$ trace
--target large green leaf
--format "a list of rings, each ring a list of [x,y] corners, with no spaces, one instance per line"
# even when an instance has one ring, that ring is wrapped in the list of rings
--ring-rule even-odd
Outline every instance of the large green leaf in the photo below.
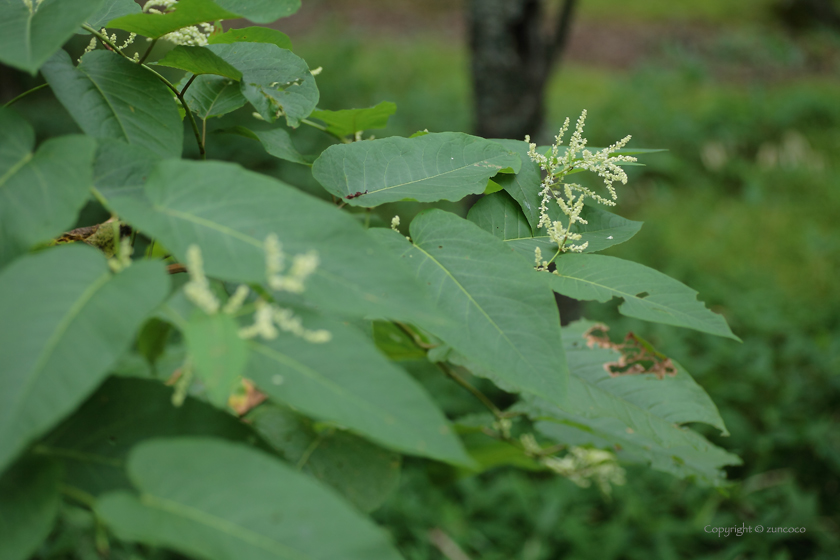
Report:
[[[109,27],[137,33],[148,37],[157,38],[187,26],[223,19],[233,19],[244,17],[256,23],[269,23],[277,19],[291,15],[299,9],[301,0],[215,0],[179,0],[175,6],[164,14],[141,13],[123,16],[110,22]]]
[[[317,110],[312,113],[312,117],[319,119],[327,125],[327,132],[339,138],[343,138],[365,130],[386,128],[389,117],[396,113],[397,106],[391,102],[382,102],[373,107],[361,109],[352,109],[335,111],[327,110]]]
[[[109,198],[119,196],[142,196],[143,186],[153,167],[161,159],[157,155],[139,146],[116,140],[99,140],[94,164],[93,179],[94,186],[104,197]]]
[[[196,77],[193,83],[184,95],[185,100],[192,111],[196,113],[202,119],[221,116],[242,107],[247,101],[241,92],[239,83],[224,77],[209,75],[201,75]]]
[[[110,201],[113,208],[134,226],[157,239],[183,262],[190,244],[201,246],[207,274],[225,280],[243,282],[265,282],[266,266],[264,240],[271,233],[277,234],[287,254],[294,255],[313,250],[318,252],[320,264],[315,273],[307,279],[305,296],[320,305],[349,313],[370,314],[395,318],[429,314],[423,289],[399,263],[372,240],[354,219],[333,206],[268,177],[246,171],[236,165],[217,162],[166,161],[159,164],[145,185],[146,200],[116,198]]]
[[[187,71],[197,75],[209,74],[223,76],[238,82],[242,77],[242,73],[205,47],[178,45],[171,50],[160,60],[156,62],[157,65],[169,67]]]
[[[137,443],[154,438],[185,436],[206,436],[245,443],[269,450],[252,429],[232,415],[219,410],[208,404],[189,397],[177,408],[172,403],[173,389],[156,380],[111,377],[74,413],[35,446],[36,453],[61,461],[64,482],[95,496],[113,490],[131,488],[124,467],[129,452]]]
[[[304,325],[311,329],[327,329],[333,337],[329,342],[321,344],[308,343],[291,334],[282,334],[274,340],[254,342],[246,376],[254,381],[269,396],[319,420],[333,422],[388,447],[408,454],[425,456],[457,464],[471,464],[468,458],[444,416],[432,400],[415,380],[379,353],[370,339],[355,329],[340,322],[304,313]]]
[[[68,413],[97,386],[128,345],[145,318],[164,298],[168,289],[168,279],[162,263],[148,261],[136,263],[117,275],[111,274],[104,256],[93,248],[77,243],[19,259],[0,272],[0,354],[3,358],[0,379],[0,469],[31,440],[44,432]]]
[[[208,44],[227,44],[241,42],[269,43],[274,44],[283,49],[292,50],[292,42],[286,34],[274,29],[263,27],[249,27],[243,28],[230,29],[226,32],[211,35],[208,39]]]
[[[183,127],[172,93],[153,75],[136,64],[112,52],[101,50],[86,54],[78,67],[74,67],[66,51],[59,51],[43,66],[42,72],[57,97],[85,133],[96,138],[121,140],[137,145],[163,157],[179,157],[182,151]]]
[[[134,0],[105,0],[97,11],[87,18],[86,23],[95,29],[100,29],[107,26],[114,19],[127,15],[141,13],[141,6]],[[80,30],[76,33],[88,33]]]
[[[59,485],[60,470],[57,464],[43,458],[26,456],[5,471],[0,479],[0,532],[2,538],[0,545],[0,560],[24,560],[29,559],[50,532],[60,504]]]
[[[617,350],[589,347],[585,335],[596,323],[581,319],[563,328],[563,341],[571,373],[590,384],[671,423],[682,424],[699,422],[708,424],[720,430],[723,435],[729,435],[716,406],[708,395],[679,363],[672,360],[676,375],[665,375],[661,379],[653,373],[627,374],[613,377],[605,368],[605,364],[616,362],[620,356]]]
[[[236,126],[219,132],[234,133],[260,142],[269,154],[280,159],[306,165],[311,165],[310,161],[297,150],[292,141],[290,134],[284,128],[276,128],[265,130],[253,130],[240,126]]]
[[[92,183],[92,170],[95,142],[87,137],[74,135],[47,140],[34,152],[34,133],[30,125],[12,109],[0,109],[0,268],[35,244],[47,242],[73,225],[79,212],[89,197],[89,189]]]
[[[620,458],[649,463],[653,468],[682,477],[694,477],[705,483],[716,485],[723,483],[724,477],[721,466],[741,464],[739,458],[713,445],[698,434],[678,424],[703,421],[725,431],[723,422],[710,398],[680,365],[675,363],[677,374],[659,379],[653,374],[634,374],[612,377],[604,368],[604,364],[616,361],[620,355],[612,349],[589,348],[583,336],[592,323],[581,321],[564,328],[563,338],[571,376],[568,405],[557,407],[541,399],[528,398],[527,403],[518,405],[518,409],[526,411],[537,421],[537,430],[561,443],[569,445],[590,445],[618,450]]]
[[[232,316],[225,313],[210,315],[195,311],[184,330],[191,361],[208,394],[210,401],[219,407],[225,407],[231,394],[239,381],[248,359],[248,350],[246,342],[238,335],[239,325]]]
[[[397,137],[335,145],[324,151],[314,164],[313,175],[329,193],[347,200],[350,205],[370,207],[401,200],[415,200],[421,202],[444,200],[457,201],[468,195],[483,192],[489,178],[506,169],[519,170],[520,158],[497,143],[461,133],[448,132],[427,134],[411,139]]]
[[[723,316],[712,312],[696,299],[697,292],[664,274],[639,264],[613,257],[598,255],[576,254],[568,253],[556,259],[556,274],[545,275],[550,285],[556,292],[580,300],[594,300],[605,302],[615,297],[623,298],[624,302],[619,307],[619,312],[629,317],[693,329],[707,333],[739,340],[731,331]]]
[[[535,248],[539,247],[545,260],[549,259],[557,252],[557,244],[550,239],[544,229],[540,228],[534,233],[520,208],[507,192],[499,192],[483,197],[470,209],[467,218],[483,229],[503,240],[530,262],[534,262]],[[585,224],[577,223],[572,227],[572,231],[581,234],[583,238],[575,244],[589,243],[584,252],[596,252],[628,240],[640,230],[642,223],[628,220],[592,206],[584,206],[580,216],[589,223]],[[556,205],[549,211],[550,219],[568,224],[568,219]]]
[[[502,242],[473,224],[441,209],[421,212],[412,222],[410,228],[412,244],[394,232],[382,229],[374,231],[387,246],[414,270],[418,278],[435,293],[437,308],[451,321],[444,326],[421,325],[473,362],[492,372],[507,388],[540,396],[559,404],[565,401],[568,374],[561,341],[560,321],[554,299],[537,272],[522,266],[521,258]]]
[[[104,522],[121,539],[174,549],[184,554],[211,560],[396,560],[400,558],[383,532],[329,489],[270,456],[244,446],[220,441],[184,438],[152,441],[138,445],[129,456],[129,476],[140,492],[139,496],[121,492],[107,495],[99,500],[96,510]]]
[[[333,428],[321,427],[287,408],[266,403],[250,413],[248,419],[263,438],[291,464],[297,466],[301,471],[312,475],[335,489],[362,511],[369,512],[378,508],[398,486],[401,460],[400,455],[372,444],[361,438]]]
[[[305,61],[290,51],[268,43],[245,42],[230,44],[213,44],[206,47],[237,69],[242,72],[241,89],[242,93],[266,121],[272,122],[283,114],[288,125],[293,128],[299,126],[301,119],[306,117],[316,108],[319,98],[319,92],[315,81]]]
[[[34,74],[45,61],[67,41],[87,18],[96,12],[103,0],[49,0],[25,2],[21,0],[0,0],[0,62]]]

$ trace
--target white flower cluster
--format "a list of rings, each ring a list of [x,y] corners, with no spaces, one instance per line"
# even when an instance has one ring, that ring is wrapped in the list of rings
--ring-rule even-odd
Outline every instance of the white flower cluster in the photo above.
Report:
[[[31,14],[34,14],[38,9],[43,0],[35,0],[33,5],[33,0],[23,0],[24,5],[27,7]]]
[[[583,130],[587,112],[584,110],[579,118],[566,150],[561,155],[560,148],[570,123],[568,117],[555,139],[555,143],[546,155],[537,152],[537,147],[526,135],[526,140],[529,144],[529,158],[539,165],[546,175],[542,183],[539,228],[545,228],[550,239],[558,245],[558,252],[582,252],[588,246],[588,242],[578,245],[566,243],[570,241],[579,241],[583,236],[570,230],[577,223],[588,223],[580,215],[587,197],[605,205],[614,206],[617,196],[613,183],[618,181],[626,185],[627,175],[618,164],[622,162],[635,162],[636,158],[629,156],[611,155],[626,145],[632,137],[628,136],[602,150],[593,153],[585,149],[587,142],[583,137]],[[589,170],[602,178],[610,195],[608,199],[581,185],[574,183],[563,183],[565,176],[575,170]],[[560,221],[552,221],[548,214],[548,206],[553,197],[562,211],[568,218],[568,227]],[[549,262],[543,261],[539,247],[534,252],[538,270],[546,270]]]
[[[540,460],[544,466],[556,473],[569,479],[580,487],[589,487],[593,479],[604,494],[609,494],[611,490],[611,484],[622,486],[625,482],[625,470],[617,464],[615,456],[610,452],[601,450],[578,447],[572,447],[569,454],[562,458],[552,457],[544,457]]]
[[[192,46],[204,46],[208,44],[208,37],[214,29],[213,23],[208,23],[201,23],[196,26],[189,26],[172,32],[161,37],[161,38],[177,45]],[[159,14],[166,13],[172,9],[177,9],[177,0],[149,0],[143,7],[144,13]]]
[[[255,303],[254,323],[239,330],[239,336],[248,339],[258,337],[272,339],[278,336],[277,326],[281,330],[292,334],[312,343],[324,343],[331,340],[331,332],[324,330],[311,330],[304,328],[301,319],[290,310],[268,302],[259,297]],[[250,293],[249,288],[243,284],[239,286],[222,308],[217,296],[211,291],[209,281],[204,272],[201,251],[197,245],[191,245],[187,251],[187,269],[191,279],[184,287],[184,294],[190,301],[206,313],[212,315],[220,311],[232,315],[239,311]],[[276,235],[270,234],[265,241],[267,279],[269,286],[273,289],[299,293],[303,292],[305,279],[318,267],[318,256],[313,252],[294,256],[288,275],[282,275],[285,257]]]
[[[130,237],[125,237],[119,240],[119,248],[115,252],[114,256],[108,260],[109,267],[115,274],[125,269],[131,265],[132,261],[131,257],[133,253],[133,248],[131,245]]]

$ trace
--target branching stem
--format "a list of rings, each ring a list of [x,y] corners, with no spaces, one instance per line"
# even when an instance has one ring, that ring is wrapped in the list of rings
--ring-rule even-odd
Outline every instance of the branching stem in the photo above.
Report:
[[[206,159],[206,152],[204,143],[193,114],[183,96],[172,83],[159,73],[144,63],[139,62],[139,65],[156,76],[162,82],[173,92],[180,102],[187,116],[194,133],[200,153],[201,159]],[[81,27],[95,36],[104,44],[112,50],[128,60],[136,63],[133,59],[122,52],[123,51],[105,35],[85,23]],[[185,85],[184,91],[187,90]]]

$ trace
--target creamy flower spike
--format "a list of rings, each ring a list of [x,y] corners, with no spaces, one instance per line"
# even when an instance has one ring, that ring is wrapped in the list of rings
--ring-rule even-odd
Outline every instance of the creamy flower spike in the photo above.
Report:
[[[183,288],[184,294],[190,301],[209,315],[215,314],[219,310],[220,304],[218,300],[210,289],[209,282],[204,273],[203,266],[203,260],[200,248],[196,245],[190,245],[187,250],[186,258],[187,264],[187,268],[190,280]]]
[[[587,113],[584,109],[578,120],[566,150],[562,155],[559,151],[571,121],[567,118],[555,139],[555,143],[547,154],[538,153],[536,144],[530,142],[530,136],[525,139],[529,144],[529,157],[546,172],[540,193],[541,199],[538,227],[545,229],[549,237],[558,247],[557,252],[582,252],[588,247],[588,241],[581,244],[568,243],[583,239],[581,234],[571,231],[574,225],[588,223],[580,216],[587,197],[604,205],[614,206],[617,195],[613,183],[619,181],[625,185],[628,177],[618,163],[636,161],[635,157],[612,154],[625,146],[632,137],[628,136],[604,149],[593,153],[585,148],[588,142],[582,135]],[[603,179],[610,198],[606,198],[579,184],[563,182],[565,176],[574,170],[585,170],[593,172]],[[549,216],[549,204],[553,198],[561,210],[568,218],[568,227],[560,221],[552,221]],[[541,252],[538,247],[535,251],[536,269],[547,270],[550,261],[543,261]]]
[[[266,274],[269,287],[275,290],[280,290],[298,294],[305,290],[304,282],[317,268],[319,264],[319,257],[315,251],[293,256],[291,268],[287,274],[283,274],[286,256],[282,249],[282,245],[275,234],[271,234],[265,238],[264,247],[266,254]]]

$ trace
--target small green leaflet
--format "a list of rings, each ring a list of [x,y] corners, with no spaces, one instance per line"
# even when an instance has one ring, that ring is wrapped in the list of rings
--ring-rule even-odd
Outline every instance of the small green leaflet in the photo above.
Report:
[[[78,67],[74,66],[68,54],[63,50],[56,53],[43,67],[41,71],[59,100],[86,134],[98,139],[119,139],[146,149],[162,157],[179,157],[182,150],[184,127],[171,91],[149,72],[113,52],[98,50],[85,55]]]
[[[145,442],[135,447],[129,456],[128,473],[139,494],[119,492],[106,495],[97,502],[96,513],[120,539],[173,549],[186,555],[213,560],[332,560],[398,560],[402,557],[393,549],[385,533],[329,489],[270,455],[242,445],[210,439],[177,438]]]
[[[44,62],[64,44],[85,21],[99,9],[103,0],[45,0],[41,2],[34,0],[28,4],[22,0],[1,0],[0,5],[2,16],[0,23],[0,62],[30,73],[34,75]]]
[[[701,302],[697,300],[697,292],[664,274],[639,264],[610,256],[567,253],[556,259],[556,274],[546,274],[545,278],[554,291],[575,299],[605,302],[615,297],[623,298],[624,302],[618,308],[621,313],[630,317],[687,328],[740,341],[731,331],[724,317],[711,311]]]
[[[184,70],[196,75],[211,74],[225,77],[238,82],[242,77],[242,73],[205,47],[177,45],[155,64],[159,65]]]
[[[469,222],[450,213],[439,210],[426,210],[412,221],[410,228],[412,243],[407,242],[403,236],[389,230],[371,230],[393,253],[400,256],[434,295],[438,310],[450,320],[445,326],[419,324],[470,360],[493,373],[506,389],[535,394],[559,404],[565,402],[567,377],[566,362],[563,352],[559,318],[554,298],[537,272],[524,266],[520,258],[501,241]]]
[[[268,154],[284,160],[311,166],[310,160],[299,152],[293,143],[290,135],[285,129],[277,127],[272,129],[264,130],[259,129],[255,130],[250,129],[240,126],[235,126],[228,129],[220,130],[216,132],[231,133],[255,140],[261,143]]]
[[[213,117],[218,117],[236,110],[245,105],[247,101],[241,92],[239,83],[233,80],[219,76],[209,75],[198,75],[185,93],[184,98],[191,110],[204,120]]]
[[[557,252],[557,244],[550,239],[543,228],[536,229],[534,233],[520,208],[507,192],[501,192],[481,198],[469,211],[467,219],[506,242],[530,263],[534,262],[535,248],[540,247],[544,260],[548,260]],[[582,235],[582,239],[577,244],[588,243],[585,253],[600,251],[628,240],[640,230],[642,222],[631,221],[593,206],[584,206],[580,216],[589,223],[585,224],[576,223],[571,230]],[[568,223],[568,217],[563,215],[556,203],[549,207],[549,215],[552,220]]]
[[[192,365],[206,390],[210,401],[219,408],[226,408],[229,397],[236,387],[248,360],[248,344],[238,336],[239,325],[232,316],[225,313],[208,315],[196,310],[185,327],[184,333]]]
[[[503,171],[518,172],[522,163],[518,155],[509,151],[497,143],[462,133],[441,133],[431,133],[411,139],[397,137],[335,145],[324,151],[314,164],[313,175],[330,194],[345,199],[351,205],[369,207],[401,200],[428,202],[442,200],[457,201],[470,194],[484,193],[488,179]]]
[[[58,464],[43,457],[27,455],[5,471],[0,468],[0,497],[0,533],[2,540],[0,547],[0,560],[25,560],[31,557],[51,531],[61,503],[61,498],[59,493],[60,469]]]
[[[301,472],[311,475],[335,489],[362,511],[369,512],[379,507],[398,486],[401,462],[400,455],[377,446],[357,436],[341,430],[317,424],[295,413],[291,409],[272,404],[263,404],[248,414],[247,419],[264,439],[292,465],[298,467]]]
[[[300,119],[307,117],[316,108],[319,98],[319,92],[315,81],[305,61],[290,51],[269,43],[236,43],[232,44],[212,44],[205,47],[243,73],[240,87],[243,95],[254,107],[266,121],[273,122],[282,114],[290,127],[294,128],[300,125]]]
[[[389,117],[395,114],[397,109],[396,104],[389,102],[382,102],[373,107],[362,109],[352,109],[335,111],[325,110],[314,110],[311,116],[324,122],[327,126],[327,132],[339,138],[344,138],[366,130],[386,128]]]
[[[150,261],[137,262],[115,276],[111,273],[104,257],[99,251],[83,244],[72,244],[18,259],[0,273],[0,354],[3,358],[3,374],[0,378],[0,470],[27,444],[69,413],[97,386],[130,343],[143,321],[167,294],[169,281],[162,263]],[[61,282],[55,283],[55,271],[61,271]]]
[[[89,188],[92,182],[92,165],[96,145],[92,138],[77,135],[48,139],[34,152],[35,137],[32,127],[12,109],[0,108],[0,268],[35,245],[49,241],[73,226],[79,212],[89,197]]]

